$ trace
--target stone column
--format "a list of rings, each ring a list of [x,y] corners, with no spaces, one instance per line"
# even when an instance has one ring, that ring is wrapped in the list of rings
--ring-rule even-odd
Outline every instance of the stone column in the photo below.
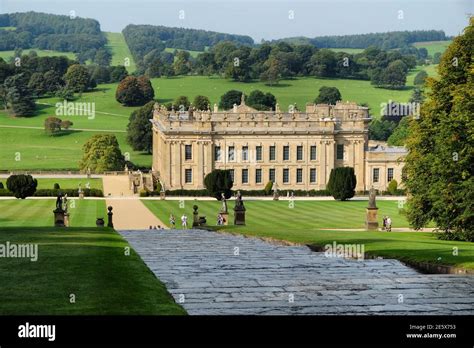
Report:
[[[317,173],[317,178],[319,182],[319,189],[325,189],[327,184],[326,179],[326,146],[325,141],[321,140],[319,143],[319,167]]]

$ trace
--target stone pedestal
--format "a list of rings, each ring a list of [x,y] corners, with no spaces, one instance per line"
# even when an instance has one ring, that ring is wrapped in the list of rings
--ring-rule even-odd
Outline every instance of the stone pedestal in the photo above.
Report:
[[[193,210],[193,222],[192,226],[194,227],[198,227],[199,225],[198,207],[197,205],[196,205],[194,205],[193,208],[194,212]]]
[[[80,192],[79,193],[79,199],[84,199],[84,192],[82,191]]]
[[[234,209],[234,225],[245,225],[245,208],[241,209]]]
[[[378,222],[377,216],[378,212],[378,208],[366,208],[366,220],[365,225],[367,230],[378,230],[379,225]]]
[[[229,214],[227,212],[221,213],[223,212],[219,213],[222,215],[223,219],[223,225],[228,225]]]
[[[54,226],[57,227],[65,227],[65,211],[61,209],[57,209],[53,211],[54,215]]]
[[[107,212],[108,218],[108,220],[107,227],[111,227],[111,228],[115,227],[113,225],[113,214],[112,210],[113,208],[114,207],[110,206],[108,208],[108,214]]]
[[[161,200],[165,200],[166,197],[165,192],[161,191],[160,194],[160,198]]]
[[[70,223],[69,220],[69,213],[65,212],[67,213],[64,213],[64,225],[65,227],[69,227]]]

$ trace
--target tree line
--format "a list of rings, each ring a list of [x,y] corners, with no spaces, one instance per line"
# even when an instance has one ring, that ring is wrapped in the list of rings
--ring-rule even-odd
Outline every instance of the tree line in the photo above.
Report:
[[[355,48],[364,49],[373,46],[386,50],[390,49],[403,48],[408,46],[415,42],[442,41],[449,39],[442,30],[416,30],[414,31],[399,31],[380,33],[357,34],[351,35],[324,36],[312,38],[301,37],[287,38],[276,40],[278,42],[280,41],[292,43],[300,43],[310,44],[320,48]]]

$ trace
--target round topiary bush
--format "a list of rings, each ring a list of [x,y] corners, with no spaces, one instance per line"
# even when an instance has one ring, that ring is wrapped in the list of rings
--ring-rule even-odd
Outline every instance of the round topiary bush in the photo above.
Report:
[[[53,187],[53,189],[58,190],[60,189],[60,185],[57,183],[55,183]]]

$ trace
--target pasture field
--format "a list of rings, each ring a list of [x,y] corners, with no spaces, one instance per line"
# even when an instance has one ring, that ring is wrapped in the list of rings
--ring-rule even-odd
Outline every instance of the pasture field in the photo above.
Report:
[[[125,63],[125,59],[128,58],[130,62],[130,65],[126,67],[129,73],[131,73],[136,70],[135,62],[127,44],[126,43],[122,33],[105,32],[108,42],[107,46],[110,50],[112,54],[112,59],[111,66],[124,65]]]
[[[24,49],[22,50],[22,54],[27,54],[31,51],[35,51],[38,55],[39,56],[65,56],[71,60],[75,60],[77,58],[76,57],[75,53],[71,52],[64,52],[49,50],[43,50],[34,48],[32,49]],[[0,58],[3,58],[7,63],[10,59],[14,57],[15,50],[10,50],[8,51],[0,51]]]
[[[365,231],[338,231],[334,229],[364,229],[365,209],[368,201],[294,201],[294,208],[290,208],[289,201],[245,201],[246,213],[246,226],[233,226],[233,203],[229,201],[229,226],[216,226],[217,214],[222,204],[217,201],[185,201],[184,209],[179,207],[180,201],[143,200],[144,204],[165,224],[169,225],[169,215],[173,212],[177,221],[177,228],[180,228],[180,218],[184,212],[188,217],[188,222],[192,220],[193,204],[199,205],[199,216],[206,216],[208,225],[215,230],[252,236],[269,238],[311,245],[323,246],[335,242],[345,244],[364,244],[365,252],[371,255],[398,259],[404,261],[427,262],[435,264],[454,265],[467,268],[474,269],[474,245],[468,242],[448,241],[439,240],[434,233],[426,232],[387,232]],[[406,219],[399,211],[397,201],[377,201],[379,209],[378,214],[380,225],[383,215],[389,215],[392,219],[394,228],[403,227],[409,227]],[[459,248],[459,255],[453,255],[453,247]],[[179,231],[170,230],[170,233],[179,233]]]
[[[364,49],[358,48],[328,48],[331,50],[335,52],[344,52],[350,54],[356,54],[360,53],[364,51]]]
[[[6,111],[0,111],[0,168],[12,170],[25,169],[78,169],[78,162],[82,155],[82,146],[92,135],[100,133],[113,133],[117,136],[122,152],[129,154],[130,160],[140,166],[151,166],[151,155],[134,151],[126,143],[126,128],[130,114],[138,107],[126,107],[119,104],[115,99],[116,84],[101,84],[93,91],[81,94],[74,102],[82,102],[95,103],[95,117],[81,116],[57,116],[64,120],[68,119],[74,123],[70,130],[59,136],[49,136],[43,131],[44,121],[47,117],[56,115],[55,104],[63,101],[55,97],[38,99],[37,116],[12,118]],[[218,103],[221,95],[232,89],[242,90],[247,94],[256,89],[272,93],[276,96],[281,109],[285,109],[294,102],[303,111],[306,103],[313,101],[322,86],[333,86],[340,89],[343,99],[368,104],[374,117],[380,117],[380,104],[390,100],[407,102],[413,89],[413,78],[420,69],[424,69],[430,74],[435,74],[433,66],[423,66],[413,70],[408,76],[406,89],[400,90],[390,90],[372,87],[369,81],[338,79],[318,79],[307,77],[281,81],[276,85],[270,86],[260,82],[236,82],[218,77],[190,76],[152,79],[156,99],[161,103],[169,102],[181,95],[186,95],[192,101],[197,94],[210,97],[211,104]]]
[[[429,56],[433,57],[433,56],[436,52],[443,53],[446,49],[451,43],[453,41],[449,40],[445,40],[447,41],[437,41],[419,42],[413,43],[413,46],[419,48],[423,47],[427,49]]]

